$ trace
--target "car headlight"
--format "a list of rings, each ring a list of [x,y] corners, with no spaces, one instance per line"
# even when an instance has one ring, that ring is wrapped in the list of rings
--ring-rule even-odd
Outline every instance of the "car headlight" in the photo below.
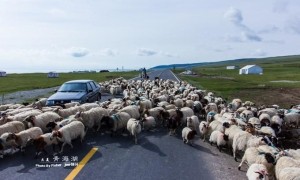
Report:
[[[46,103],[47,106],[51,106],[54,105],[54,101],[52,100],[47,100]]]

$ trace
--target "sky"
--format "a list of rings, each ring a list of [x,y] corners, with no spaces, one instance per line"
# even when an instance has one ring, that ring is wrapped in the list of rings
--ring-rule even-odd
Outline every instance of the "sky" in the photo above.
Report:
[[[244,58],[257,58],[300,54],[300,1],[292,0],[177,0],[44,0],[0,0],[0,70],[12,73],[44,72],[53,71],[62,72],[82,70],[121,69],[138,69],[142,67],[150,68],[159,65],[207,62]]]

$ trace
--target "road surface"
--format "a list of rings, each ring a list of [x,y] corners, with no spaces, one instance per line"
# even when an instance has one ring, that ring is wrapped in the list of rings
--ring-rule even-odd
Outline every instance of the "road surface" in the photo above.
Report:
[[[96,133],[91,131],[88,132],[83,143],[78,140],[73,141],[74,148],[72,149],[67,145],[64,153],[56,156],[42,154],[38,159],[34,159],[34,148],[30,146],[26,148],[26,155],[22,155],[18,152],[0,159],[0,179],[27,179],[31,180],[50,179],[63,179],[67,178],[74,179],[94,179],[117,180],[212,180],[216,179],[229,180],[241,180],[246,179],[245,165],[242,169],[245,171],[238,171],[237,167],[238,163],[234,161],[232,156],[227,153],[218,151],[216,147],[204,142],[197,136],[193,147],[183,143],[179,132],[177,136],[169,136],[167,129],[161,128],[150,131],[142,132],[139,136],[138,145],[134,145],[133,139],[125,133],[115,137],[110,137],[107,132]],[[172,79],[177,77],[169,77],[172,72],[162,71],[148,73],[151,79],[159,76],[163,79],[166,77]],[[102,100],[106,100],[111,97],[109,94],[104,94]],[[51,155],[53,150],[49,147],[47,150]],[[80,165],[75,169],[76,163]]]

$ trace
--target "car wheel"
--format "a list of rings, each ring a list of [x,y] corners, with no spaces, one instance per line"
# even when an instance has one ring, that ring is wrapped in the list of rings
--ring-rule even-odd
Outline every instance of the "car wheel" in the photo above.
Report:
[[[97,101],[100,101],[101,99],[101,94],[100,92],[97,96]]]

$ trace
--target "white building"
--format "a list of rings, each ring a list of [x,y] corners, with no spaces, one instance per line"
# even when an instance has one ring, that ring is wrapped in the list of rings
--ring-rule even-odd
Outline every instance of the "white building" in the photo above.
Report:
[[[58,78],[59,76],[60,75],[56,72],[49,72],[47,76],[49,78]]]
[[[0,71],[0,77],[6,77],[7,75],[5,71]]]
[[[263,74],[263,70],[260,66],[256,65],[247,65],[245,66],[239,70],[239,74]]]
[[[238,68],[238,66],[226,66],[226,69],[229,70],[233,70]]]

